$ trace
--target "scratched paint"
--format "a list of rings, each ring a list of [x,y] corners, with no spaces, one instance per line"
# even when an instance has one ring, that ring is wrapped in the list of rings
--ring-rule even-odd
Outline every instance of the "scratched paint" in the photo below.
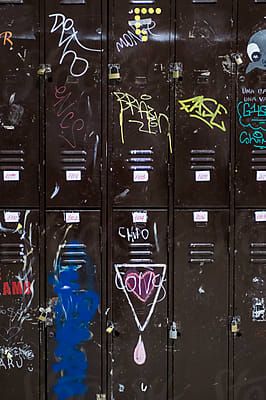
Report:
[[[55,272],[52,282],[58,299],[55,308],[56,343],[55,356],[56,362],[53,366],[54,371],[58,373],[58,378],[53,390],[57,396],[58,400],[64,400],[84,395],[90,390],[86,384],[86,379],[89,374],[89,361],[86,354],[82,346],[92,338],[92,334],[89,329],[89,325],[96,313],[99,303],[99,297],[93,288],[93,283],[92,272],[93,264],[89,258],[86,267],[88,274],[87,290],[82,288],[79,279],[81,266],[59,266]]]

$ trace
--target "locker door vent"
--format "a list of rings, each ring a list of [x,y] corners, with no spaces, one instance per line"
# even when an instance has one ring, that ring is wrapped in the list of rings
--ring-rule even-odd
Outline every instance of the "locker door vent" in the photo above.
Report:
[[[252,154],[251,165],[252,170],[266,170],[266,150],[252,150]]]
[[[87,263],[86,256],[86,245],[84,244],[78,244],[72,243],[70,244],[66,244],[62,246],[62,252],[60,261],[60,265],[63,270],[65,266],[66,267],[69,267],[70,265],[74,267],[82,266],[86,264]]]
[[[154,162],[153,155],[153,150],[148,149],[145,149],[141,150],[133,150],[129,151],[129,158],[127,159],[126,160],[129,165],[128,169],[133,170],[141,170],[139,171],[146,170],[152,170],[154,169],[152,165],[150,165]]]
[[[61,162],[62,166],[61,169],[64,170],[86,170],[86,166],[85,168],[86,162],[87,153],[88,152],[84,151],[72,150],[74,151],[62,151],[61,154]]]
[[[260,243],[251,243],[250,246],[250,263],[255,264],[266,264],[266,243],[262,242]]]
[[[0,263],[3,264],[24,264],[24,260],[25,254],[24,249],[24,245],[20,243],[7,243],[3,244],[0,244]]]
[[[129,246],[129,252],[130,258],[129,262],[132,263],[151,263],[153,262],[152,257],[153,259],[153,244],[144,242],[146,243],[130,243]]]
[[[215,247],[214,243],[190,243],[189,246],[189,263],[202,265],[204,264],[213,263],[215,260]]]
[[[23,166],[25,161],[24,156],[24,151],[22,150],[1,150],[0,153],[0,170],[15,170],[20,171],[24,170],[24,166]]]
[[[214,170],[215,168],[215,151],[213,150],[191,150],[190,153],[191,154],[190,161],[190,169],[193,170]]]

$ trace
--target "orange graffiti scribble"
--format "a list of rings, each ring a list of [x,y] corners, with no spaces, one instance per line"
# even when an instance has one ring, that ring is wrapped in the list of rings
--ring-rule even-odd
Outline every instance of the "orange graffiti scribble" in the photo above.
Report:
[[[3,38],[3,45],[5,46],[7,42],[10,44],[10,47],[13,47],[13,41],[11,39],[13,35],[12,32],[8,31],[7,31],[0,33],[0,38],[4,37]]]

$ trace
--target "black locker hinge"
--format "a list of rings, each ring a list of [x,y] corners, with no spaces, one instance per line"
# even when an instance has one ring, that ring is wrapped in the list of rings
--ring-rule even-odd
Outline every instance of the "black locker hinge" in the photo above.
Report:
[[[168,186],[172,186],[173,184],[173,179],[171,165],[170,163],[167,164],[168,174]]]

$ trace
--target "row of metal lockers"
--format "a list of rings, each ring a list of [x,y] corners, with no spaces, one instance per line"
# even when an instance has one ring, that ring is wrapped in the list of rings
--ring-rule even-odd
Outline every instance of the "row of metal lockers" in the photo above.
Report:
[[[3,398],[12,400],[167,400],[265,400],[266,276],[266,112],[266,0],[0,0],[0,360],[0,391]]]
[[[110,203],[117,207],[134,206],[166,207],[168,203],[168,186],[174,187],[174,206],[229,207],[230,192],[235,198],[237,207],[261,207],[265,205],[266,181],[266,148],[264,135],[266,130],[265,92],[266,68],[266,24],[264,16],[266,6],[264,0],[189,0],[185,2],[165,0],[96,1],[68,0],[1,0],[0,68],[1,74],[1,101],[0,118],[1,140],[0,168],[1,206],[39,207],[39,187],[46,188],[46,207],[100,207],[102,190],[106,190],[105,179],[109,182],[108,197]]]

